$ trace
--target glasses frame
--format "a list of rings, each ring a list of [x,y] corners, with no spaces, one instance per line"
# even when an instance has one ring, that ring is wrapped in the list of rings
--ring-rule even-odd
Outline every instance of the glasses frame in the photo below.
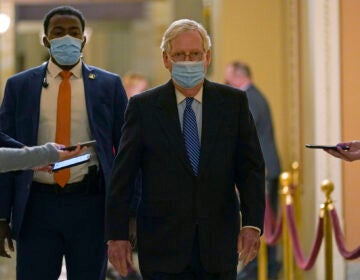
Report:
[[[187,52],[189,53],[183,52],[178,52],[172,55],[168,54],[172,61],[177,62],[187,61],[186,60],[187,57],[189,61],[202,61],[204,57],[205,53],[206,52],[200,51],[202,52],[194,51],[192,52]]]

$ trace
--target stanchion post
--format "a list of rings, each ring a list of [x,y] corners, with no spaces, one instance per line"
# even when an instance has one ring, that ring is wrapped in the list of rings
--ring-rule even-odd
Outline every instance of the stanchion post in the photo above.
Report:
[[[292,162],[291,167],[293,178],[293,197],[295,213],[295,217],[297,226],[301,231],[301,221],[302,221],[300,205],[301,207],[301,193],[300,166],[299,162],[296,161]],[[303,278],[303,272],[296,264],[294,260],[295,274],[295,279],[298,280],[302,280]]]
[[[329,180],[324,180],[321,185],[321,188],[324,193],[326,198],[324,203],[321,206],[321,213],[324,218],[324,235],[325,253],[324,251],[325,259],[325,280],[333,280],[333,259],[332,236],[332,227],[330,218],[329,213],[329,208],[332,207],[333,202],[331,198],[331,194],[334,189],[334,184]]]
[[[283,253],[283,271],[285,280],[290,280],[294,279],[294,274],[293,257],[292,250],[288,228],[287,218],[286,213],[287,198],[290,193],[290,188],[292,184],[292,175],[288,172],[283,172],[280,177],[280,187],[281,199],[282,221],[282,231]]]
[[[264,238],[264,236],[262,236],[260,242],[260,248],[258,258],[258,280],[266,280],[268,271],[267,270],[268,266],[267,251],[267,247]]]

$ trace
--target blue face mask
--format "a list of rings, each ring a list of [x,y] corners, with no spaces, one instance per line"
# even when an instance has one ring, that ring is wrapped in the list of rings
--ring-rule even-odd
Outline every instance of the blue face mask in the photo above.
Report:
[[[172,62],[172,79],[180,86],[184,88],[189,89],[194,87],[201,83],[201,82],[204,78],[205,75],[204,70],[204,61],[182,61],[180,62]]]
[[[58,38],[50,40],[50,53],[55,60],[59,65],[70,66],[76,64],[80,58],[81,54],[81,50],[82,40],[67,35],[60,38]]]

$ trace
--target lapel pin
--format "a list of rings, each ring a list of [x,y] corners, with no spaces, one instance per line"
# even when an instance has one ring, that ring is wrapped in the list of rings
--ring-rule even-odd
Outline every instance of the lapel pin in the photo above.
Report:
[[[94,78],[95,80],[96,75],[92,73],[90,73],[88,77],[93,80]]]

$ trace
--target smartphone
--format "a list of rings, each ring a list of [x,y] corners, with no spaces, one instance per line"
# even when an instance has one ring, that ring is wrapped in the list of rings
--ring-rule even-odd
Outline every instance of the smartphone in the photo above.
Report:
[[[306,144],[305,147],[315,149],[330,149],[337,150],[338,146],[340,148],[342,148],[342,150],[348,150],[351,148],[348,146],[344,146],[328,145],[318,145]]]
[[[81,142],[80,145],[81,148],[85,146],[88,147],[97,145],[96,144],[96,140],[90,140],[92,141]],[[70,145],[72,146],[68,146],[61,148],[61,150],[70,151],[71,151],[75,150],[77,146],[75,145]]]
[[[88,153],[78,156],[74,157],[73,158],[58,162],[55,162],[52,169],[53,172],[56,172],[60,170],[65,168],[69,168],[77,165],[82,164],[89,161],[90,159],[90,154]]]

